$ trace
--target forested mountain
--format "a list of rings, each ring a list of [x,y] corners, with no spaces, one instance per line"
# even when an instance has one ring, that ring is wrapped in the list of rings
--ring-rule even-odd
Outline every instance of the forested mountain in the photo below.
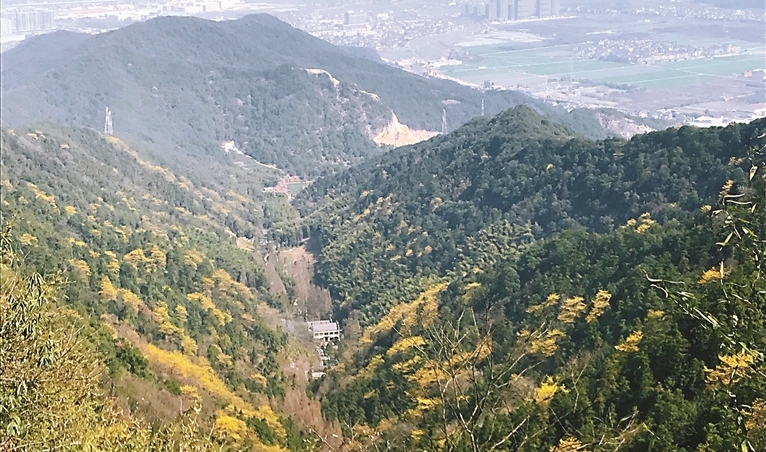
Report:
[[[259,450],[302,450],[306,446],[286,414],[280,411],[287,383],[278,363],[288,338],[263,320],[259,312],[268,304],[278,306],[286,301],[275,297],[266,288],[262,266],[253,258],[252,243],[240,235],[261,229],[261,200],[235,191],[236,183],[220,191],[194,185],[189,179],[145,160],[122,141],[87,130],[44,125],[2,132],[2,298],[0,302],[0,428],[0,450],[35,450],[64,447],[70,441],[81,441],[99,450],[204,450],[215,440],[224,446],[233,442]],[[228,168],[233,176],[240,169],[243,183],[257,180],[245,165]],[[106,373],[101,382],[100,363],[106,364]],[[108,399],[96,396],[106,386]],[[260,169],[268,180],[270,170]],[[148,422],[158,427],[153,433]]]
[[[766,286],[763,264],[766,252],[766,120],[711,129],[684,127],[622,140],[588,141],[524,108],[516,108],[489,120],[477,120],[447,136],[392,152],[338,176],[320,181],[297,200],[304,214],[302,228],[322,245],[318,277],[333,290],[348,337],[338,354],[338,363],[311,389],[322,402],[324,415],[345,425],[343,450],[516,451],[762,451],[766,446]]]
[[[661,222],[699,208],[717,193],[723,180],[743,181],[745,173],[730,161],[749,147],[766,122],[762,120],[746,125],[733,125],[723,129],[679,128],[638,136],[629,141],[614,139],[593,142],[547,120],[523,105],[490,119],[479,118],[450,134],[414,146],[397,149],[339,175],[319,180],[295,201],[305,217],[299,222],[272,229],[275,237],[291,243],[312,232],[323,247],[317,275],[339,301],[343,317],[353,310],[363,324],[376,321],[401,299],[411,299],[434,277],[469,271],[477,263],[493,261],[495,253],[510,253],[519,245],[577,225],[602,233],[642,214]]]
[[[59,450],[192,451],[493,451],[762,451],[766,446],[766,245],[766,123],[762,121],[714,129],[678,128],[625,140],[590,141],[522,106],[489,119],[481,117],[448,135],[378,156],[343,174],[319,180],[295,201],[304,216],[271,229],[287,243],[308,235],[321,246],[318,278],[333,290],[345,336],[337,348],[325,347],[334,364],[306,390],[297,367],[301,351],[287,335],[268,325],[268,314],[288,301],[269,291],[250,236],[258,237],[261,223],[278,223],[269,211],[289,212],[288,207],[262,193],[262,185],[282,175],[239,154],[197,162],[187,158],[188,177],[161,167],[121,140],[89,130],[47,124],[2,131],[2,230],[0,242],[0,450]],[[310,394],[321,402],[324,429],[306,420]]]
[[[689,221],[670,221],[660,226],[646,218],[633,219],[612,232],[600,234],[574,228],[538,242],[486,269],[428,287],[416,300],[393,308],[383,319],[352,339],[340,362],[314,390],[323,401],[323,413],[348,425],[349,450],[372,450],[389,446],[389,450],[470,451],[712,451],[727,450],[760,451],[766,449],[766,323],[766,285],[762,264],[766,231],[764,166],[762,157],[755,172],[759,180],[750,187],[726,184],[715,207]]]
[[[482,98],[491,115],[524,102],[578,132],[593,137],[607,136],[594,111],[578,110],[568,113],[509,90],[483,92],[445,80],[424,78],[384,64],[358,51],[347,51],[295,29],[273,17],[261,14],[248,16],[236,21],[215,22],[189,17],[162,17],[91,37],[62,32],[35,37],[3,54],[2,83],[2,118],[4,127],[45,120],[103,130],[106,106],[112,111],[116,135],[159,148],[166,154],[183,150],[197,155],[220,153],[221,142],[230,140],[254,159],[305,176],[315,176],[325,170],[338,170],[380,150],[372,140],[392,119],[392,114],[411,129],[439,132],[442,127],[442,111],[446,108],[449,127],[455,128],[480,114]]]

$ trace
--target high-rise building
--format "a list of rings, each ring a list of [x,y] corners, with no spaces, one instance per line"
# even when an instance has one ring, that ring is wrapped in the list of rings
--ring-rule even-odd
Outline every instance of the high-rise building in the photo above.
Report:
[[[45,10],[16,10],[12,11],[7,11],[2,13],[2,18],[9,20],[11,30],[15,33],[33,32],[40,31],[50,30],[55,28],[55,16],[53,11]]]
[[[551,12],[552,0],[537,0],[537,17],[543,18],[544,17],[549,17],[552,15]]]
[[[514,19],[517,20],[527,19],[535,17],[537,8],[536,7],[536,0],[515,0],[515,10]]]
[[[467,16],[471,15],[472,11],[471,5],[466,3],[465,5],[464,3],[464,9],[463,13],[466,17]]]
[[[554,16],[559,16],[560,14],[560,0],[551,0],[551,15]]]
[[[491,0],[488,4],[489,11],[488,12],[488,19],[491,20],[498,20],[500,17],[500,0]]]
[[[512,1],[513,0],[501,0],[500,9],[500,19],[505,20],[511,19],[511,10],[510,5]]]

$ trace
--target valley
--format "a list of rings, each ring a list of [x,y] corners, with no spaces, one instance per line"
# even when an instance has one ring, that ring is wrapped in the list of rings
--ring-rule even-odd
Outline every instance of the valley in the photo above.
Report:
[[[3,54],[0,180],[0,450],[18,452],[43,450],[327,452],[390,451],[468,452],[761,451],[766,442],[766,119],[715,127],[678,126],[656,131],[641,119],[610,110],[563,109],[511,90],[479,90],[436,77],[421,77],[324,42],[265,14],[222,23],[187,17],[162,17],[94,36],[58,33],[34,37]],[[105,108],[113,113],[113,127],[105,127]],[[630,125],[630,133],[616,133],[613,124]]]

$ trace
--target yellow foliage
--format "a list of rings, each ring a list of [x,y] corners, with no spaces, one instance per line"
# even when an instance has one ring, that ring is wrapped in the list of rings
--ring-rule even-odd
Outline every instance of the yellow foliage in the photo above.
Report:
[[[372,343],[374,337],[392,330],[401,321],[400,334],[407,334],[411,328],[417,324],[427,327],[436,318],[438,306],[437,295],[448,287],[447,283],[440,283],[429,288],[422,293],[417,299],[410,303],[402,303],[395,306],[375,325],[366,330],[360,342],[368,345]]]
[[[628,336],[624,342],[615,346],[615,349],[622,352],[638,352],[639,350],[638,346],[641,341],[643,337],[642,331],[638,330],[633,332]]]
[[[653,320],[655,320],[663,318],[665,314],[665,312],[661,310],[658,310],[650,309],[647,314],[647,318]]]
[[[111,282],[107,276],[104,276],[101,281],[101,289],[99,293],[102,299],[106,301],[112,300],[116,300],[118,295],[118,291],[115,287]]]
[[[232,367],[233,365],[233,361],[231,356],[222,352],[218,354],[216,358],[219,362],[228,367]]]
[[[285,430],[278,417],[271,407],[267,405],[259,407],[251,417],[255,417],[262,420],[281,438],[285,438],[286,434]]]
[[[36,199],[40,199],[50,204],[51,208],[58,209],[55,201],[55,197],[46,193],[41,190],[34,184],[27,182],[28,187],[34,192]]]
[[[570,324],[574,322],[579,315],[587,309],[582,297],[577,296],[564,300],[558,318],[559,321]]]
[[[713,281],[717,280],[721,280],[730,272],[724,266],[722,261],[718,268],[714,267],[704,272],[701,277],[698,281],[699,284],[704,284]]]
[[[242,296],[246,296],[247,297],[252,296],[252,292],[243,284],[234,280],[224,269],[216,269],[212,275],[213,278],[218,285],[218,288],[227,292],[233,289],[237,293]]]
[[[554,379],[550,376],[546,376],[544,380],[541,382],[540,386],[535,389],[534,402],[543,407],[547,407],[557,392],[561,391],[565,393],[568,392],[565,388],[556,383]]]
[[[644,233],[645,232],[650,228],[651,224],[643,223],[636,228],[636,232],[640,234]]]
[[[188,311],[183,305],[179,304],[175,307],[175,311],[178,316],[179,320],[183,323],[187,322],[188,316]]]
[[[155,306],[152,310],[152,315],[156,322],[160,323],[167,322],[170,320],[167,304],[163,301],[158,301]]]
[[[184,253],[183,260],[184,264],[192,267],[196,269],[198,264],[203,263],[204,256],[198,251],[193,249]]]
[[[73,268],[78,275],[82,277],[86,277],[90,276],[91,272],[89,266],[85,261],[77,259],[72,259],[68,262]]]
[[[378,355],[374,355],[370,360],[368,364],[364,369],[359,372],[359,377],[369,377],[373,375],[375,371],[384,363],[382,356]]]
[[[431,398],[425,398],[417,397],[418,407],[419,410],[427,410],[432,408],[436,406],[438,403],[437,401]]]
[[[203,294],[196,292],[187,294],[187,300],[194,302],[198,302],[201,306],[201,307],[207,311],[209,311],[218,319],[220,324],[223,325],[231,321],[232,319],[230,313],[225,313],[216,307],[211,298]]]
[[[391,368],[395,371],[405,373],[409,372],[423,359],[421,355],[415,355],[414,357],[406,361],[394,364]]]
[[[218,377],[215,372],[209,364],[196,364],[190,360],[187,356],[175,351],[165,351],[151,344],[147,344],[142,350],[146,358],[155,365],[172,369],[174,373],[184,379],[192,381],[194,385],[208,392],[217,398],[221,399],[230,403],[232,407],[243,412],[254,413],[256,412],[252,406],[244,401],[232,392]]]
[[[649,213],[644,213],[639,217],[640,225],[636,228],[636,232],[640,234],[645,232],[653,225],[657,223],[653,220],[652,220]]]
[[[538,305],[532,305],[527,308],[526,313],[534,313],[552,306],[556,304],[560,299],[560,295],[554,293],[550,293],[544,302]]]
[[[405,351],[413,347],[421,346],[425,344],[425,340],[420,336],[411,337],[403,338],[397,341],[391,348],[386,351],[386,355],[390,357],[397,353]]]
[[[158,269],[164,269],[166,262],[166,253],[161,249],[155,245],[152,245],[148,251],[148,256],[145,262],[147,271],[152,272]]]
[[[566,437],[561,439],[557,445],[550,448],[550,452],[587,452],[586,446],[582,444],[579,440],[573,437]]]
[[[532,340],[530,351],[533,353],[539,353],[547,357],[553,356],[558,348],[557,339],[566,335],[563,332],[557,329],[552,329],[554,330],[547,331],[543,337]]]
[[[142,263],[146,261],[143,249],[137,248],[128,253],[122,258],[132,266],[137,267],[139,263]]]
[[[733,186],[734,182],[733,180],[728,180],[722,187],[721,192],[718,194],[722,197],[728,195],[730,191]]]
[[[268,382],[266,378],[262,374],[258,373],[255,373],[250,376],[250,379],[260,384],[265,387],[266,386]]]
[[[589,323],[596,321],[605,311],[610,305],[611,295],[608,291],[604,290],[599,290],[593,300],[590,311],[585,320]]]
[[[719,356],[720,363],[712,370],[706,368],[707,376],[707,381],[710,386],[720,384],[725,386],[738,382],[749,370],[750,366],[754,361],[755,356],[751,353],[739,353],[732,355]]]
[[[462,299],[465,303],[469,302],[471,297],[474,290],[480,287],[481,287],[481,283],[477,282],[473,282],[468,284],[464,287],[464,296],[463,294]]]
[[[184,397],[192,399],[198,402],[202,400],[196,387],[189,385],[183,385],[180,387],[181,395]]]
[[[192,355],[196,355],[198,349],[196,341],[185,333],[182,333],[181,338],[181,348],[184,353]]]
[[[118,226],[113,228],[114,231],[120,235],[123,241],[127,241],[130,235],[130,229],[124,226]]]
[[[37,238],[34,236],[28,233],[23,233],[19,239],[19,240],[22,244],[28,246],[34,243],[37,243]]]
[[[427,387],[439,381],[443,383],[449,380],[449,376],[437,362],[433,361],[428,361],[412,375],[407,376],[407,379],[411,381],[416,382],[422,386]]]
[[[74,239],[75,238],[70,237],[68,241],[69,243],[79,247],[85,247],[86,245],[83,241]]]
[[[118,273],[120,269],[120,264],[118,263],[120,262],[115,259],[111,259],[107,264],[107,270],[112,273]]]
[[[757,399],[753,404],[748,414],[748,418],[746,422],[746,427],[748,431],[748,436],[757,436],[766,433],[766,400],[762,399]]]
[[[237,441],[241,440],[247,429],[245,422],[232,416],[222,415],[216,419],[213,429],[213,435],[219,440],[223,441],[231,439],[232,440]]]
[[[129,305],[136,312],[138,312],[140,308],[144,304],[142,300],[134,293],[127,289],[119,289],[119,295],[123,302]]]

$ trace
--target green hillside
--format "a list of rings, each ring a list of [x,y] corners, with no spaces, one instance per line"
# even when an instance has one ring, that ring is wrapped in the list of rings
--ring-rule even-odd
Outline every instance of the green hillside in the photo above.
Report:
[[[766,359],[766,287],[762,265],[766,227],[764,163],[761,155],[754,185],[725,186],[713,213],[697,214],[692,221],[670,221],[660,226],[646,218],[633,219],[613,232],[597,234],[576,227],[538,242],[484,270],[429,287],[415,301],[394,307],[383,319],[352,339],[339,363],[315,389],[326,415],[369,435],[347,440],[358,450],[393,444],[392,450],[519,451],[643,451],[762,450],[766,445]],[[748,232],[738,238],[733,230]]]
[[[588,141],[520,106],[489,120],[477,120],[447,136],[391,152],[338,176],[321,180],[297,200],[304,222],[278,232],[289,242],[293,233],[310,233],[322,248],[316,276],[334,293],[337,317],[344,320],[347,336],[327,377],[311,386],[327,417],[344,425],[344,446],[351,450],[503,451],[761,451],[766,445],[766,290],[763,263],[766,253],[766,145],[763,120],[716,129],[678,128],[625,140]]]
[[[76,378],[65,391],[95,391],[104,386],[114,401],[114,414],[102,422],[120,424],[139,442],[152,444],[150,430],[143,430],[142,421],[168,426],[193,416],[202,431],[213,428],[222,445],[233,440],[227,429],[234,422],[234,437],[275,450],[301,450],[289,445],[297,431],[280,409],[286,382],[278,361],[289,339],[262,319],[261,312],[268,304],[278,306],[285,301],[274,297],[267,289],[262,266],[253,259],[253,244],[242,235],[260,231],[261,201],[234,191],[233,183],[224,192],[194,185],[189,179],[145,160],[122,141],[86,130],[43,125],[37,127],[2,131],[2,187],[3,259],[14,254],[19,259],[3,261],[3,321],[12,315],[48,318],[39,327],[43,345],[49,326],[54,332],[52,363],[71,359],[54,351],[67,348],[66,329],[75,326],[81,344],[75,349],[90,356],[73,370],[90,376],[79,386]],[[46,406],[34,402],[48,391],[36,377],[34,362],[17,389],[14,382],[21,376],[9,348],[16,323],[2,324],[0,376],[0,450],[34,450],[53,445],[76,432],[61,424],[61,432],[43,432],[48,424],[24,423],[43,415]],[[23,309],[13,294],[19,277],[47,287],[45,304]],[[233,166],[243,172],[241,183],[257,183],[258,178],[247,167]],[[173,426],[168,435],[154,450],[173,450]],[[61,415],[52,404],[45,421],[56,422]],[[206,443],[210,438],[195,433],[184,440]],[[107,366],[103,381],[99,381],[99,361]],[[36,362],[40,372],[49,372],[44,360]],[[119,426],[101,433],[108,436],[119,431]],[[35,292],[29,292],[19,293],[19,300]],[[118,414],[120,409],[138,423]],[[88,434],[100,435],[94,426]]]
[[[303,220],[271,229],[274,236],[290,244],[314,229],[313,235],[323,248],[317,277],[332,290],[344,317],[353,310],[363,324],[376,321],[400,300],[413,298],[431,278],[468,271],[477,263],[493,261],[495,253],[510,253],[519,245],[578,225],[592,231],[605,232],[645,213],[660,223],[697,209],[715,196],[724,180],[743,181],[745,173],[729,161],[748,147],[765,121],[719,129],[678,128],[635,137],[629,141],[620,140],[590,141],[552,123],[526,107],[518,107],[490,119],[478,119],[444,137],[393,151],[334,177],[322,179],[300,195],[294,204],[305,214]]]
[[[189,176],[164,168],[121,140],[88,130],[46,124],[2,131],[2,182],[0,252],[0,450],[31,451],[43,448],[142,451],[254,450],[259,452],[408,450],[443,451],[759,451],[766,447],[766,289],[763,264],[766,254],[766,146],[763,121],[714,129],[680,128],[624,140],[590,141],[522,106],[490,119],[477,119],[451,134],[382,155],[340,175],[319,180],[295,201],[304,217],[278,221],[291,212],[282,199],[263,194],[262,185],[282,175],[240,155],[180,162]],[[273,224],[268,232],[289,242],[308,234],[320,247],[317,278],[332,290],[345,336],[338,346],[325,346],[331,364],[308,386],[297,365],[307,351],[274,326],[274,312],[288,301],[270,291],[252,239],[260,236],[262,223]]]
[[[251,15],[235,21],[216,22],[188,17],[163,17],[89,37],[61,32],[31,38],[3,55],[2,82],[2,125],[15,126],[43,120],[103,130],[105,107],[111,108],[116,136],[153,147],[166,156],[184,152],[196,155],[217,155],[222,142],[232,139],[243,152],[264,163],[273,164],[294,174],[313,177],[326,170],[336,171],[381,151],[371,140],[395,115],[410,128],[437,132],[442,130],[442,111],[446,109],[450,130],[479,115],[483,99],[490,116],[519,103],[528,103],[551,118],[591,137],[607,136],[593,112],[587,110],[563,111],[509,90],[484,93],[446,80],[423,78],[319,40],[268,15]],[[320,68],[328,73],[306,71]]]

